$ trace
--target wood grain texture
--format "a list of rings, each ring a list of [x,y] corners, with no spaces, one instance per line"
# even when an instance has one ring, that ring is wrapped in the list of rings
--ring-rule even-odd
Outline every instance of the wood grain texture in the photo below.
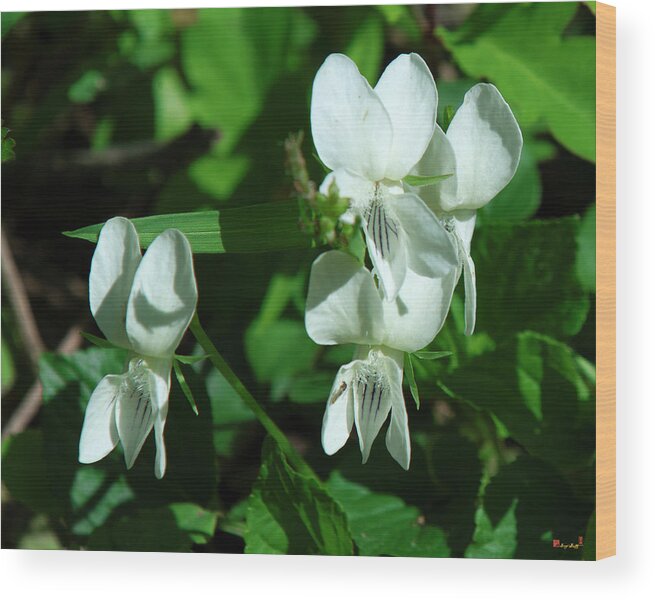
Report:
[[[597,389],[596,440],[597,469],[596,474],[596,559],[602,559],[616,554],[616,154],[616,8],[608,5],[597,3],[596,22],[596,126],[597,148],[596,192],[597,196],[596,250],[597,284]]]

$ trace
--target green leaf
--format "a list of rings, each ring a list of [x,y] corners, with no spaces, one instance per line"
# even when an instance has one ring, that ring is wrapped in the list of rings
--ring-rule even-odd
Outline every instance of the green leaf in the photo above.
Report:
[[[179,384],[194,413],[197,415],[199,414],[197,406],[191,390],[188,385],[181,369],[180,364],[177,360],[173,360],[173,364],[176,377]]]
[[[2,127],[2,142],[1,159],[2,163],[15,159],[15,155],[14,148],[16,144],[14,140],[9,136],[10,129],[6,127]]]
[[[451,174],[442,174],[444,175],[426,176],[412,175],[408,175],[403,178],[403,182],[414,187],[421,187],[431,185],[448,178],[453,176]]]
[[[176,228],[186,235],[192,247],[194,253],[243,253],[266,252],[291,248],[310,248],[311,240],[299,231],[297,202],[293,200],[255,205],[219,211],[208,211],[160,215],[131,219],[139,234],[142,247],[146,249],[158,235],[169,228]],[[95,243],[104,222],[63,233],[69,237],[82,239]]]
[[[246,530],[244,536],[247,553],[349,555],[353,555],[353,545],[348,528],[346,516],[340,506],[316,480],[297,473],[287,462],[283,454],[272,439],[267,438],[264,445],[262,466],[248,503],[246,518]]]
[[[592,14],[596,15],[596,1],[594,0],[592,1],[585,1],[584,3],[589,9],[592,13]]]
[[[182,355],[174,354],[175,361],[176,360],[183,364],[189,365],[193,365],[210,357],[206,354],[200,355]]]
[[[421,360],[434,360],[444,358],[452,355],[453,353],[449,351],[429,351],[421,350],[413,353],[413,356]]]
[[[450,553],[443,530],[435,526],[424,524],[424,519],[417,508],[406,505],[401,498],[391,495],[374,492],[359,484],[348,481],[336,470],[331,475],[327,483],[328,490],[344,508],[355,541],[360,555],[371,556],[438,557],[447,557]]]
[[[155,75],[152,82],[153,88],[155,135],[155,140],[167,141],[175,138],[186,132],[193,123],[193,118],[186,90],[177,71],[171,67],[162,67]]]
[[[68,91],[68,97],[71,102],[79,104],[83,104],[90,103],[95,100],[98,94],[106,88],[107,82],[103,74],[95,68],[87,71],[75,82],[71,85]]]
[[[86,332],[80,331],[80,335],[85,339],[97,347],[109,349],[114,349],[119,348],[111,342],[105,339]]]
[[[577,244],[576,267],[576,271],[580,282],[585,290],[589,292],[595,292],[596,288],[596,207],[594,203],[586,211],[583,217],[576,239]]]
[[[384,47],[384,31],[383,20],[380,14],[376,12],[367,12],[355,30],[344,52],[347,56],[353,60],[358,67],[361,74],[374,86],[379,76]]]
[[[182,530],[187,532],[194,543],[199,544],[205,544],[212,538],[216,529],[217,521],[217,512],[206,510],[196,504],[185,502],[183,503],[174,503],[169,506],[175,517],[178,527]]]
[[[410,389],[413,398],[416,404],[417,410],[420,409],[420,401],[419,392],[415,377],[414,370],[410,353],[404,353],[404,367],[405,377]]]
[[[459,397],[494,414],[508,430],[510,435],[530,454],[561,468],[582,467],[589,464],[595,450],[594,382],[589,381],[586,371],[580,366],[579,356],[566,345],[546,336],[530,332],[523,332],[502,344],[495,350],[474,359],[445,378],[446,385]]]
[[[452,105],[448,105],[444,108],[443,121],[443,131],[446,133],[455,115],[455,109]]]
[[[438,27],[437,34],[452,53],[459,67],[468,75],[477,79],[488,79],[496,85],[507,101],[523,127],[544,121],[556,139],[573,152],[590,161],[595,161],[595,40],[593,36],[564,36],[564,30],[577,11],[578,2],[560,2],[556,3],[528,3],[514,4],[507,7],[479,7],[457,31],[449,31],[442,27]]]
[[[506,559],[513,558],[517,545],[517,523],[515,514],[517,499],[514,499],[510,507],[494,528],[482,505],[477,509],[475,515],[475,530],[472,543],[467,548],[465,552],[465,558],[493,558]]]
[[[477,331],[488,333],[497,339],[503,339],[513,332],[528,329],[556,336],[572,336],[579,332],[586,319],[589,308],[588,294],[581,288],[576,271],[577,238],[580,222],[576,216],[566,218],[528,222],[517,225],[491,225],[480,228],[473,239],[472,255],[476,265],[478,306],[477,313]]]
[[[2,38],[28,13],[24,12],[5,12],[3,11],[1,15],[1,36]]]

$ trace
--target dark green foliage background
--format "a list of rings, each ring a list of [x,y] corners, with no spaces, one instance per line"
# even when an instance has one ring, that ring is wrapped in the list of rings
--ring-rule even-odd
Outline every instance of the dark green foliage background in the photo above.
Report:
[[[227,209],[287,200],[293,195],[282,144],[289,133],[304,129],[309,172],[319,182],[322,176],[309,136],[309,98],[314,74],[329,52],[346,52],[373,84],[386,64],[401,52],[420,52],[434,73],[440,97],[439,119],[447,105],[458,107],[467,89],[477,81],[491,81],[499,88],[519,120],[526,144],[515,180],[480,212],[472,252],[478,271],[478,328],[470,339],[463,335],[463,295],[458,289],[447,324],[428,350],[453,353],[439,360],[411,359],[421,401],[419,411],[405,389],[414,454],[409,472],[402,471],[377,440],[369,464],[362,466],[355,438],[334,457],[325,456],[319,443],[322,412],[335,372],[352,357],[352,348],[320,348],[307,338],[302,321],[308,269],[319,249],[267,250],[269,237],[230,240],[223,254],[196,254],[201,318],[218,349],[322,479],[321,483],[295,472],[228,384],[204,362],[181,366],[200,410],[197,418],[174,382],[166,434],[170,468],[162,482],[153,476],[154,444],[149,440],[132,471],[126,471],[119,450],[94,465],[77,464],[77,445],[86,401],[102,375],[123,371],[123,352],[91,347],[66,356],[46,352],[35,370],[3,286],[2,323],[2,427],[38,376],[43,386],[43,407],[27,430],[2,440],[2,547],[510,558],[593,559],[593,548],[558,550],[551,543],[593,539],[595,420],[595,80],[594,3],[535,4],[245,9],[2,14],[3,222],[47,347],[54,349],[72,326],[100,335],[88,312],[86,284],[93,245],[59,234],[112,217]],[[279,239],[284,223],[270,210],[269,239]],[[180,352],[199,352],[188,334]]]

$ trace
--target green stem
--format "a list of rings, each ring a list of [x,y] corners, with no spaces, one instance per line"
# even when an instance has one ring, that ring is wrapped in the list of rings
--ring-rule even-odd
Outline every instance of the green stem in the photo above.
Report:
[[[207,335],[200,322],[196,311],[190,324],[190,330],[209,358],[214,367],[218,370],[257,418],[268,433],[275,440],[290,462],[299,472],[319,480],[316,474],[296,450],[282,431],[268,415],[248,390],[223,358]]]

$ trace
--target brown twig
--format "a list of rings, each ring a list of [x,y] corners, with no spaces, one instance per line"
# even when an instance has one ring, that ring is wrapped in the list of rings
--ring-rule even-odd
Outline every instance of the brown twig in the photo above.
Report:
[[[15,313],[18,325],[29,356],[33,366],[37,369],[39,357],[46,349],[36,323],[22,278],[15,262],[10,245],[3,229],[1,244],[2,251],[1,258],[2,272],[7,288],[10,301]]]
[[[14,412],[11,416],[2,432],[2,437],[3,441],[8,435],[16,434],[24,431],[38,412],[42,401],[42,385],[37,379],[30,388]],[[83,338],[80,334],[82,327],[79,323],[69,329],[66,335],[57,347],[57,352],[63,354],[70,354],[80,347]]]

